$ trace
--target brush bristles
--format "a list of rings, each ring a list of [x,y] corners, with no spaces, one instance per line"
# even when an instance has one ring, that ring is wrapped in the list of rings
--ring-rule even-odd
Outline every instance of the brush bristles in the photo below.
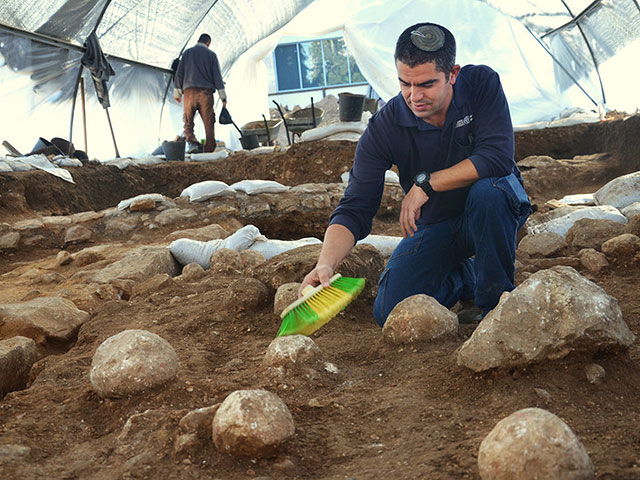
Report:
[[[277,336],[296,334],[309,335],[324,325],[342,310],[362,291],[365,281],[361,278],[353,278],[339,277],[328,287],[322,289],[294,308],[283,317],[283,321]]]

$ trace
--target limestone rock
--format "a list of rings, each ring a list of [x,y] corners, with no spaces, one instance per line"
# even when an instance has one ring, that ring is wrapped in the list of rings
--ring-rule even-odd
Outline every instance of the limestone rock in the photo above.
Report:
[[[628,233],[633,234],[640,237],[640,214],[639,214],[632,217],[627,224],[625,229],[625,233]],[[640,201],[639,204],[640,206]]]
[[[177,275],[179,267],[177,263],[167,248],[163,247],[150,247],[144,246],[133,250],[127,254],[121,259],[109,265],[102,269],[94,275],[92,280],[97,283],[108,283],[112,280],[118,278],[130,279],[138,281],[149,278],[157,274],[165,273],[172,277]]]
[[[9,250],[17,248],[20,242],[21,236],[19,232],[9,232],[0,235],[0,251],[5,250]]]
[[[104,224],[105,226],[104,233],[108,236],[120,236],[131,232],[137,229],[139,224],[139,217],[130,217],[125,219],[113,218],[106,220]]]
[[[6,393],[25,388],[29,379],[29,374],[32,366],[38,359],[38,355],[35,342],[32,339],[21,336],[17,336],[4,340],[0,340],[0,400]]]
[[[147,295],[163,289],[173,284],[174,282],[172,278],[168,274],[159,274],[155,275],[151,278],[143,282],[134,285],[131,292],[132,296],[136,296]]]
[[[212,274],[217,275],[232,275],[241,273],[243,269],[242,261],[238,251],[227,248],[219,248],[213,251],[209,261]]]
[[[640,215],[640,201],[637,201],[621,209],[621,212],[630,220],[634,217]]]
[[[68,228],[65,233],[64,242],[66,245],[82,243],[90,240],[92,235],[92,231],[86,227],[81,225],[75,225]]]
[[[561,235],[553,232],[541,232],[541,233],[525,236],[518,245],[518,252],[531,257],[548,257],[553,256],[559,253],[567,247],[567,243]]]
[[[609,262],[604,254],[593,249],[590,248],[581,250],[578,255],[582,266],[591,272],[596,273],[609,266]]]
[[[284,369],[315,368],[321,361],[321,351],[314,341],[310,338],[304,335],[289,335],[278,337],[272,341],[268,348],[263,361],[264,366]]]
[[[90,373],[90,381],[97,393],[102,397],[122,397],[139,393],[146,390],[163,384],[175,378],[178,370],[178,359],[174,349],[168,342],[157,335],[147,331],[135,329],[121,332],[105,340],[98,348],[93,358]]]
[[[129,205],[129,210],[132,212],[149,211],[155,209],[156,201],[152,198],[141,198],[134,201]]]
[[[429,295],[419,294],[408,297],[396,305],[389,314],[382,330],[383,337],[392,344],[398,344],[430,341],[448,334],[456,333],[458,326],[458,320],[456,314],[445,308]]]
[[[194,210],[190,209],[171,208],[162,212],[156,216],[155,221],[160,225],[165,226],[178,223],[183,223],[197,216],[197,214]]]
[[[205,242],[210,240],[227,238],[230,234],[218,224],[212,224],[203,227],[172,232],[165,237],[166,241],[170,242],[177,239],[184,238]]]
[[[314,244],[292,249],[273,257],[263,264],[253,268],[254,275],[275,291],[284,283],[301,282],[306,274],[313,269],[318,258],[322,245]],[[383,258],[380,252],[372,245],[360,244],[354,247],[352,251],[338,267],[336,271],[346,277],[358,277],[365,278],[366,282],[364,289],[358,298],[370,299],[374,298],[377,292],[378,279],[383,269]]]
[[[640,237],[625,232],[624,234],[614,237],[602,244],[602,252],[606,254],[607,256],[616,260],[619,262],[630,263],[638,252],[640,252]]]
[[[72,262],[73,260],[73,256],[67,251],[63,250],[59,252],[58,253],[56,257],[56,262],[59,266],[63,266],[68,264]]]
[[[205,270],[197,263],[192,263],[185,266],[182,271],[181,277],[184,281],[189,282],[193,282],[199,280],[205,276],[206,274]]]
[[[598,364],[592,363],[585,368],[585,373],[588,380],[591,384],[600,384],[604,379],[606,375],[606,372],[604,368]]]
[[[537,408],[527,408],[516,412],[500,421],[481,443],[478,455],[479,476],[484,480],[535,480],[539,479],[552,480],[586,480],[595,478],[594,468],[584,447],[568,425],[555,415],[545,410]]]
[[[101,261],[105,259],[104,255],[103,255],[97,251],[90,249],[84,249],[76,254],[72,257],[78,266],[84,266]]]
[[[576,221],[567,233],[567,243],[577,249],[590,248],[598,250],[604,242],[623,233],[625,230],[626,225],[612,220],[584,218]]]
[[[298,296],[298,291],[301,283],[297,282],[292,282],[281,285],[277,290],[274,299],[274,310],[273,310],[276,315],[280,315],[285,308],[293,302],[297,300]]]
[[[207,432],[207,436],[212,424],[213,419],[220,405],[219,403],[211,406],[200,408],[190,411],[180,419],[179,424],[180,429],[187,433],[192,433]]]
[[[264,254],[258,251],[249,249],[240,252],[241,261],[245,271],[247,271],[267,261]]]
[[[71,301],[58,297],[41,297],[22,303],[0,305],[0,339],[19,335],[31,338],[39,345],[43,345],[50,341],[67,343],[72,341],[81,325],[89,318],[89,314],[77,308]]]
[[[611,205],[618,209],[622,209],[636,202],[640,201],[640,171],[618,177],[612,180],[595,192],[594,196],[598,205]]]
[[[29,219],[25,220],[19,221],[13,224],[13,230],[20,231],[39,230],[44,228],[44,224],[41,220],[37,219]]]
[[[65,277],[60,274],[56,272],[47,272],[33,279],[30,283],[33,285],[49,285],[61,283],[65,280]]]
[[[249,312],[262,307],[268,303],[269,297],[269,292],[267,287],[258,279],[247,277],[243,277],[232,281],[228,287],[224,302],[225,308],[231,311],[242,312],[242,311]]]
[[[287,407],[277,395],[264,390],[240,390],[232,393],[223,401],[215,415],[212,424],[214,444],[218,450],[235,455],[244,455],[256,458],[266,457],[274,453],[280,446],[294,435],[295,431],[293,419]]]
[[[636,339],[624,321],[617,300],[609,295],[600,287],[582,276],[571,267],[553,267],[552,269],[536,272],[510,293],[503,294],[497,306],[485,317],[469,339],[461,346],[457,353],[458,364],[476,371],[482,371],[497,367],[504,368],[562,358],[574,351],[593,353],[598,351],[626,349]]]

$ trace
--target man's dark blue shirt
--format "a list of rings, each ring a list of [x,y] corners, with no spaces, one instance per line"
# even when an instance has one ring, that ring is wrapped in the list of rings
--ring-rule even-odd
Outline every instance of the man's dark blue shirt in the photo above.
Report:
[[[514,160],[514,136],[508,105],[497,72],[486,66],[467,65],[461,69],[453,88],[453,97],[442,128],[438,128],[415,116],[400,93],[390,100],[370,121],[358,144],[348,186],[343,197],[331,217],[330,224],[336,223],[347,227],[358,241],[370,233],[373,219],[379,207],[383,192],[385,172],[395,164],[398,168],[400,183],[406,194],[411,189],[415,175],[421,171],[432,172],[447,168],[467,158],[471,160],[481,178],[506,176],[512,173],[522,182],[520,174]],[[434,224],[461,214],[470,186],[446,192],[434,192],[422,209],[418,224]]]

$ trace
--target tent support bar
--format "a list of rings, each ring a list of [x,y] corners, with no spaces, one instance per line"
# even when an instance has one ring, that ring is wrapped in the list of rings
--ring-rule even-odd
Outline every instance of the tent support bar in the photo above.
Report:
[[[633,2],[636,6],[639,12],[640,12],[640,5],[637,0],[632,0]]]
[[[15,35],[33,40],[45,44],[53,46],[83,53],[86,51],[86,48],[76,45],[72,43],[56,39],[40,34],[25,31],[4,25],[0,23],[0,31],[6,31]],[[158,67],[122,57],[109,54],[105,55],[110,59],[113,59],[125,63],[144,67],[165,73],[171,73],[170,69]]]
[[[576,16],[566,23],[547,32],[542,35],[541,38],[544,38],[553,34],[560,30],[565,29],[576,24],[585,16],[589,14],[596,8],[600,6],[602,0],[595,0],[581,12]],[[564,1],[562,2],[572,16],[571,12],[567,6]]]
[[[581,25],[578,19],[575,24],[580,32],[584,42],[590,54],[598,78],[601,91],[602,99],[602,104],[606,106],[606,97],[597,59],[596,60],[595,54]],[[569,13],[569,14],[573,16],[573,14],[569,7],[566,3],[565,0],[561,0],[563,4]],[[597,0],[590,5],[594,8],[600,3],[600,0]],[[585,12],[583,11],[580,16]]]
[[[546,44],[526,25],[524,25],[527,30],[537,41],[545,50],[553,60],[564,72],[573,82],[588,98],[597,108],[598,103],[592,98],[574,77],[562,64],[553,54]]]
[[[83,66],[81,63],[74,84],[74,89],[72,101],[70,121],[69,143],[72,143],[74,116],[78,89],[83,70]]]

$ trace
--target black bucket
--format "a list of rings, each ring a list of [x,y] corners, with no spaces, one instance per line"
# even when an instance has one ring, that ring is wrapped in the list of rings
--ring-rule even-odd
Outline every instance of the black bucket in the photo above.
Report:
[[[248,135],[244,135],[240,137],[240,142],[244,150],[250,150],[258,147],[259,146],[258,135],[254,134],[250,134]]]
[[[356,122],[361,120],[364,107],[365,97],[364,95],[349,93],[347,92],[338,94],[339,100],[339,117],[341,122]]]
[[[171,161],[184,161],[185,157],[185,142],[167,141],[163,141],[162,146],[166,160]]]

